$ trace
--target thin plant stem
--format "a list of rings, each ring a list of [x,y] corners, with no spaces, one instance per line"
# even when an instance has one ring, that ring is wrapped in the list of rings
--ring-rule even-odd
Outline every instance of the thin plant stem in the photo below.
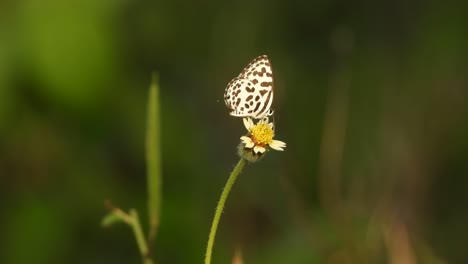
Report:
[[[148,238],[148,242],[150,250],[152,249],[152,245],[156,234],[159,223],[161,196],[161,184],[162,186],[161,167],[160,140],[160,128],[159,85],[158,77],[157,73],[153,73],[150,87],[148,103],[147,121],[146,144],[147,175],[148,193],[149,229]]]
[[[143,263],[146,264],[152,264],[153,262],[149,256],[148,255],[148,246],[141,227],[137,211],[135,209],[131,209],[130,212],[130,217],[131,221],[130,224],[134,233],[135,238],[141,255],[143,259]]]
[[[143,233],[137,211],[134,209],[130,209],[129,213],[127,213],[120,209],[121,208],[113,207],[109,202],[108,207],[112,207],[110,215],[112,215],[132,228],[137,245],[143,260],[143,264],[151,264],[155,263],[152,260],[148,250],[148,245]],[[109,220],[113,222],[103,223],[104,225],[108,225],[117,220]]]
[[[132,229],[144,264],[153,264],[151,249],[154,241],[159,223],[161,196],[161,187],[162,183],[161,176],[160,132],[160,123],[159,90],[158,75],[153,73],[152,79],[149,91],[147,114],[146,147],[147,174],[149,229],[148,238],[145,238],[136,209],[131,209],[128,214],[116,207],[113,207],[110,202],[106,205],[112,212],[102,219],[102,226],[108,226],[120,220],[129,225]]]
[[[246,163],[245,159],[241,158],[230,175],[228,180],[224,188],[217,206],[212,224],[209,236],[207,248],[205,256],[205,264],[211,264],[212,251],[216,234],[217,229],[224,206],[231,189],[235,182],[238,176]]]

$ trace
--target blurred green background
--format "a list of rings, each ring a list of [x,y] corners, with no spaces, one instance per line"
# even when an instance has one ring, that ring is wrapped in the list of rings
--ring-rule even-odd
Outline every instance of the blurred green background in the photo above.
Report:
[[[108,198],[125,210],[135,206],[146,221],[146,189],[144,148],[147,94],[152,70],[160,73],[163,185],[162,218],[155,245],[155,263],[202,263],[215,206],[227,177],[237,160],[236,147],[245,130],[240,119],[229,116],[223,101],[224,86],[252,59],[263,54],[270,56],[275,76],[275,112],[276,138],[288,144],[285,153],[273,152],[260,162],[246,167],[230,195],[220,224],[212,263],[231,263],[234,253],[241,252],[246,263],[468,263],[465,243],[468,236],[468,160],[468,26],[467,5],[460,1],[285,1],[281,0],[245,1],[111,1],[7,0],[0,3],[0,263],[142,263],[132,234],[125,224],[102,229],[99,222],[106,212],[103,203]]]

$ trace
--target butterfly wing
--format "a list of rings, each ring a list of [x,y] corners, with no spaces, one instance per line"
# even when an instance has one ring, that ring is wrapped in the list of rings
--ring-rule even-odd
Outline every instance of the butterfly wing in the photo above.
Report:
[[[233,79],[227,86],[225,90],[224,99],[227,107],[231,108],[233,110],[230,114],[234,116],[243,117],[263,118],[272,114],[271,107],[273,99],[273,75],[270,63],[266,54],[258,57],[248,64],[239,75],[238,77]]]
[[[266,115],[261,116],[259,113],[264,113],[266,108],[268,108],[272,101],[268,99],[272,94],[271,90],[269,93],[264,93],[264,90],[256,88],[254,83],[247,79],[235,78],[229,83],[225,93],[224,98],[226,106],[233,110],[230,113],[230,115],[238,117],[248,117],[261,118]],[[265,104],[265,100],[269,100],[270,104]],[[267,109],[266,113],[269,111]]]

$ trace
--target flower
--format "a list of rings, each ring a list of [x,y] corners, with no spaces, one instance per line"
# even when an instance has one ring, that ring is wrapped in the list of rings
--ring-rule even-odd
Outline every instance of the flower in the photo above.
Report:
[[[246,136],[242,136],[241,139],[245,149],[252,149],[254,154],[263,154],[267,149],[269,147],[275,150],[283,151],[286,146],[286,143],[278,140],[273,139],[275,135],[274,132],[273,123],[269,123],[267,118],[263,119],[256,124],[255,125],[251,118],[244,118],[243,121],[246,128],[250,133]]]

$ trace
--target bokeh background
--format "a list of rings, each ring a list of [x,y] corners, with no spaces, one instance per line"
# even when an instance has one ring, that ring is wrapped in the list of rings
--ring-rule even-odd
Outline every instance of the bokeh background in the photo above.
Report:
[[[302,1],[265,0],[257,1],[123,1],[5,0],[0,3],[0,263],[142,263],[130,229],[122,224],[104,230],[99,224],[106,211],[103,204],[107,198],[125,210],[135,206],[146,221],[145,136],[147,95],[152,71],[158,71],[160,77],[163,189],[162,216],[154,250],[157,263],[202,263],[209,230],[217,200],[230,172],[237,161],[236,146],[245,130],[240,119],[230,117],[223,101],[224,86],[252,59],[263,54],[270,56],[275,76],[275,111],[276,137],[288,144],[286,151],[269,153],[261,162],[247,166],[231,193],[221,221],[214,250],[213,263],[231,263],[235,252],[241,252],[245,263],[467,263],[466,242],[468,235],[468,105],[468,25],[467,6],[461,1],[350,1],[328,0]]]

